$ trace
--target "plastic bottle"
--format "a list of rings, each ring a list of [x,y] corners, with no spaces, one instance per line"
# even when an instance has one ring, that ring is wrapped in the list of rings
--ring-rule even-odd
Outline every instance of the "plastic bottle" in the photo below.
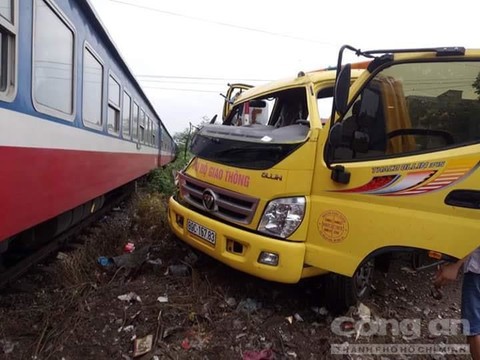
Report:
[[[104,256],[100,256],[97,260],[98,264],[105,267],[110,265],[114,263],[113,262],[112,259]]]

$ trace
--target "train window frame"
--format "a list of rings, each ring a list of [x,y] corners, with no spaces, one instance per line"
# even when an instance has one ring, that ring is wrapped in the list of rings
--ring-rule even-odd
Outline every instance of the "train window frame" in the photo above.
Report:
[[[136,142],[138,142],[138,125],[139,121],[140,107],[137,101],[133,100],[132,111],[132,140]]]
[[[155,133],[155,120],[156,119],[152,118],[152,122],[151,135],[151,141],[152,147],[155,147],[155,139],[154,141],[155,137],[154,135]]]
[[[139,143],[145,144],[145,122],[146,114],[144,109],[142,108],[144,107],[140,107],[139,118],[139,130],[140,130],[138,135]]]
[[[122,102],[122,118],[121,116],[122,122],[122,138],[130,140],[132,137],[132,121],[133,103],[133,99],[129,92],[128,91],[124,89],[123,91]],[[124,123],[125,110],[129,110],[128,111],[128,131],[126,134],[125,129],[125,121]],[[125,98],[128,97],[129,101],[129,105],[128,109],[125,108]]]
[[[156,135],[155,137],[156,126],[156,122],[155,118],[152,118],[152,127],[151,136],[152,146],[155,147],[155,141]]]
[[[165,138],[164,140],[165,136],[165,129],[163,125],[161,127],[160,142],[159,147],[161,150],[162,151],[164,150]]]
[[[150,145],[151,147],[151,119],[149,115],[147,115],[146,118],[146,125],[147,129],[146,134],[147,134],[146,139],[146,144]]]
[[[19,21],[18,0],[10,0],[11,6],[11,20],[6,18],[2,15],[0,15],[0,101],[11,102],[15,99],[17,91],[17,76],[18,68],[17,64],[18,54],[18,25]]]
[[[156,135],[158,130],[158,126],[155,120],[153,120],[153,124],[152,139],[153,146],[154,148],[158,148],[158,145],[156,141],[157,137]]]
[[[77,105],[77,66],[77,54],[78,50],[76,45],[78,34],[74,25],[61,9],[51,0],[34,0],[33,3],[32,45],[32,64],[31,62],[32,78],[31,95],[34,108],[39,112],[64,120],[71,122],[75,120]],[[36,54],[35,50],[38,36],[36,32],[37,18],[37,2],[43,2],[51,11],[53,15],[57,17],[67,30],[71,31],[72,37],[71,62],[72,68],[71,91],[71,112],[67,113],[63,111],[39,102],[36,97],[35,82],[37,72],[35,64]]]
[[[108,78],[107,99],[107,119],[106,124],[107,132],[112,135],[119,136],[122,131],[122,117],[121,115],[122,111],[121,106],[122,108],[122,85],[120,80],[110,69]],[[111,89],[110,82],[112,79],[118,86],[118,103],[117,105],[110,97],[111,93]],[[109,127],[110,125],[110,110],[113,110],[115,117],[115,121],[114,125],[113,130]],[[118,129],[115,128],[115,125],[118,125]]]
[[[156,147],[156,120],[154,119],[152,119],[152,145],[155,149]]]
[[[8,22],[12,23],[13,21],[14,15],[13,0],[8,0],[9,3],[10,1],[10,18],[6,18],[3,14],[1,10],[0,11],[0,17],[4,19]]]
[[[82,122],[84,126],[90,128],[102,131],[104,124],[104,114],[103,110],[104,104],[105,75],[105,64],[103,60],[97,52],[93,48],[88,42],[84,42],[83,52],[82,75]],[[86,97],[84,95],[85,87],[84,79],[85,81],[85,52],[88,51],[92,56],[100,65],[102,69],[101,78],[100,115],[100,125],[89,121],[85,119],[83,110],[85,107],[85,101]]]

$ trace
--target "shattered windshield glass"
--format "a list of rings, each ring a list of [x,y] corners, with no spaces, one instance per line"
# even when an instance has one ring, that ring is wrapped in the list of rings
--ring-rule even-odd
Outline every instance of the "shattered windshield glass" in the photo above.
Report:
[[[274,92],[236,105],[232,110],[223,125],[205,125],[200,129],[192,140],[191,150],[196,156],[227,165],[252,169],[266,169],[271,167],[282,160],[306,141],[310,130],[309,125],[306,89],[303,87]]]

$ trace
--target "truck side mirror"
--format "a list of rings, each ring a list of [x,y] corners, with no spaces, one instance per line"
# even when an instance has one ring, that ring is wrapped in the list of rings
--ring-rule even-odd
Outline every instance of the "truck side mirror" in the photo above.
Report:
[[[347,171],[343,165],[336,165],[332,167],[330,165],[333,160],[333,156],[335,149],[339,147],[343,144],[344,136],[344,128],[343,123],[337,121],[332,127],[329,134],[328,143],[330,148],[328,154],[327,163],[331,171],[331,179],[336,182],[343,184],[348,184],[350,180],[350,172]]]
[[[341,115],[345,114],[347,110],[350,84],[351,80],[351,64],[345,64],[342,68],[336,80],[334,98],[336,111]]]

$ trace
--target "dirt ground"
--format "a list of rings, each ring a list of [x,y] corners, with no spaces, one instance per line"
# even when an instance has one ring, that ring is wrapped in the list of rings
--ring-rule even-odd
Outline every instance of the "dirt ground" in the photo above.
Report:
[[[140,211],[128,201],[81,237],[85,243],[64,251],[46,263],[37,266],[25,276],[0,293],[0,359],[133,359],[135,350],[149,350],[148,339],[153,344],[149,352],[135,358],[142,359],[238,359],[250,360],[273,359],[421,359],[468,358],[464,356],[414,355],[333,355],[331,345],[339,344],[464,344],[462,335],[433,333],[427,328],[446,319],[458,319],[460,315],[460,283],[445,288],[443,299],[435,300],[430,294],[432,271],[421,273],[408,272],[409,257],[397,257],[387,277],[376,283],[371,296],[362,306],[350,309],[344,316],[352,319],[342,323],[325,309],[325,294],[321,279],[309,279],[294,285],[270,283],[238,272],[192,250],[171,235],[165,224],[155,225],[155,216],[150,223],[138,221]],[[137,258],[125,256],[116,259],[119,264],[98,265],[97,258],[100,254],[109,257],[122,255],[123,245],[129,241],[135,243]],[[109,247],[94,245],[110,237],[115,245],[106,253],[100,253]],[[355,327],[362,319],[370,324],[358,332]],[[75,255],[86,246],[92,248],[81,256]],[[381,319],[388,320],[390,325],[381,327]],[[155,200],[158,208],[164,206],[164,201]]]

